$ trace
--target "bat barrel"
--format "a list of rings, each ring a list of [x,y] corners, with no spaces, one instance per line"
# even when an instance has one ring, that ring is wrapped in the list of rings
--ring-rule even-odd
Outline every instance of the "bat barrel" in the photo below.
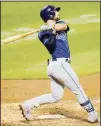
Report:
[[[40,29],[39,29],[29,32],[19,35],[14,36],[6,39],[2,40],[2,43],[7,44],[11,42],[15,41],[28,36],[35,33],[40,31]]]

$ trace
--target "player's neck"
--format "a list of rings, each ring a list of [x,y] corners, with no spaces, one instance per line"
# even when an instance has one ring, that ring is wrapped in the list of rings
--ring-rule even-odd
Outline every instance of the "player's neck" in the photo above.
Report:
[[[55,24],[56,21],[54,20],[48,20],[47,23],[47,25],[51,25]]]

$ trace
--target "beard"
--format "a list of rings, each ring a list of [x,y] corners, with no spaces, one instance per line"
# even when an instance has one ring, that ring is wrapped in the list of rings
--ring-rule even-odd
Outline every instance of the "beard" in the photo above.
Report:
[[[55,22],[56,21],[59,21],[60,20],[60,16],[56,16],[58,17],[54,17]]]
[[[56,21],[59,21],[60,19],[60,17],[58,17],[57,16]]]

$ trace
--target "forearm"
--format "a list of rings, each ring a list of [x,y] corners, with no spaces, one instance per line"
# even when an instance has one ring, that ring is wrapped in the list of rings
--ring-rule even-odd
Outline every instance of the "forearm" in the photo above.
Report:
[[[54,24],[53,27],[56,31],[60,31],[65,30],[67,29],[67,25],[65,24]]]
[[[67,28],[67,24],[65,23],[56,23],[56,22],[52,20],[48,20],[47,23],[47,25],[51,26],[51,27],[57,31],[60,31],[68,29]]]

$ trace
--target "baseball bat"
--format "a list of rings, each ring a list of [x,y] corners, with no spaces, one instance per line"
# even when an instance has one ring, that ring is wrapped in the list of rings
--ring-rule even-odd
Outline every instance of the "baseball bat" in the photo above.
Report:
[[[36,30],[22,34],[11,37],[6,39],[2,40],[2,43],[7,44],[11,42],[13,42],[20,39],[28,36],[35,33],[40,31],[40,29],[38,29]]]

